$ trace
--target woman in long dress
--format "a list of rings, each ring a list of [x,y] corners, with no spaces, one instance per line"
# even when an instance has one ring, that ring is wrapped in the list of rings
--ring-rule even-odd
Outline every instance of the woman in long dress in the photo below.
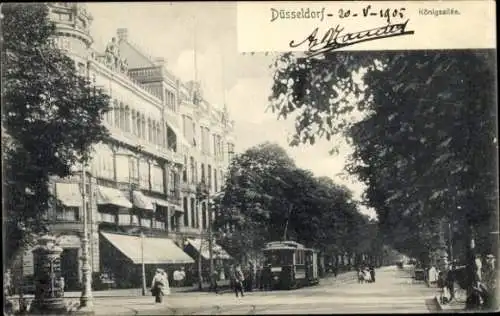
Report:
[[[169,293],[170,290],[168,284],[168,278],[166,278],[166,273],[161,269],[157,269],[154,277],[152,281],[151,290],[152,294],[155,298],[155,303],[162,303],[164,295]]]

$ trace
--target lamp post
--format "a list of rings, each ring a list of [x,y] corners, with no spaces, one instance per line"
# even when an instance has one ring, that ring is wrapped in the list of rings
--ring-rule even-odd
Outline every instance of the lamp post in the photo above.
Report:
[[[142,296],[145,296],[146,294],[146,277],[145,272],[144,253],[144,234],[141,230],[140,236],[141,242],[141,257],[142,275]]]
[[[93,302],[91,282],[92,282],[91,273],[91,268],[89,262],[89,254],[88,250],[89,246],[88,227],[88,219],[86,197],[86,171],[85,169],[86,165],[82,162],[81,179],[82,207],[83,223],[82,255],[82,277],[83,285],[82,292],[80,300],[80,305],[79,310],[85,310],[91,312],[93,309]]]

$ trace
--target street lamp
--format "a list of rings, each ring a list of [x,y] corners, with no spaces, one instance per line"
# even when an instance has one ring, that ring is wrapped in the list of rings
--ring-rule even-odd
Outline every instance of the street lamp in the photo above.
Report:
[[[86,164],[82,162],[81,179],[82,206],[83,216],[83,228],[82,251],[82,277],[83,285],[82,292],[80,300],[80,305],[79,310],[85,310],[91,312],[93,308],[92,286],[91,269],[89,262],[89,254],[88,247],[89,249],[88,226],[88,219],[86,197]]]
[[[142,296],[145,296],[146,294],[146,278],[145,271],[144,252],[144,234],[141,230],[140,236],[141,242],[141,257],[142,275]]]

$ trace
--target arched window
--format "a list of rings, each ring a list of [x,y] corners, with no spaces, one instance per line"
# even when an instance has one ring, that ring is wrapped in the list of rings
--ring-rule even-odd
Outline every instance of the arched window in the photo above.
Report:
[[[196,181],[196,165],[193,157],[190,157],[190,169],[191,179],[191,183],[195,183]]]
[[[137,133],[139,137],[139,138],[143,138],[142,127],[141,115],[138,111],[136,119],[137,121]]]
[[[158,122],[154,121],[153,122],[153,127],[154,125],[153,132],[153,143],[154,141],[155,145],[158,145],[159,141],[157,140],[159,140],[158,129]]]
[[[205,182],[205,166],[202,162],[201,167],[201,181],[204,182]]]
[[[161,125],[158,121],[157,126],[157,144],[160,146],[162,146],[163,142],[161,129]]]
[[[149,117],[147,120],[147,132],[148,138],[146,139],[150,142],[152,142],[152,133],[151,120]]]
[[[217,193],[218,189],[218,180],[217,169],[214,168],[214,191],[216,191]]]
[[[188,178],[188,172],[187,174],[188,165],[188,161],[187,156],[184,156],[184,165],[182,178],[183,182],[187,182]]]
[[[206,229],[207,225],[207,214],[206,203],[204,202],[202,202],[202,229]]]
[[[132,125],[132,133],[133,135],[137,135],[136,117],[136,113],[135,110],[132,109],[131,113]]]
[[[114,125],[119,128],[120,124],[120,118],[119,109],[119,105],[117,100],[114,100],[113,104],[114,120]]]
[[[142,138],[146,140],[147,135],[146,132],[146,121],[145,116],[146,115],[142,114],[141,123],[142,121]]]
[[[125,108],[125,130],[126,132],[130,132],[130,109],[128,105],[126,105]]]
[[[120,123],[119,128],[123,130],[125,129],[125,108],[123,103],[121,101],[120,103]]]

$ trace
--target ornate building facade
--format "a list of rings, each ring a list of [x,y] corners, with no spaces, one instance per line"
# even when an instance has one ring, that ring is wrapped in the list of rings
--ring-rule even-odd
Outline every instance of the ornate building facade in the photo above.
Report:
[[[189,240],[204,238],[208,227],[208,209],[206,203],[197,203],[196,186],[201,182],[205,183],[212,194],[220,191],[224,183],[226,171],[234,145],[232,136],[233,126],[226,109],[220,110],[203,99],[198,83],[183,83],[168,71],[162,58],[151,58],[129,41],[127,29],[119,29],[102,52],[94,50],[92,36],[89,30],[92,18],[82,4],[68,3],[49,3],[51,19],[55,22],[57,34],[56,45],[75,61],[78,70],[111,97],[112,110],[105,115],[103,123],[111,133],[110,142],[95,144],[93,158],[89,165],[84,167],[86,182],[82,181],[82,166],[75,166],[75,175],[64,179],[53,179],[50,184],[56,199],[49,213],[52,232],[58,236],[59,243],[63,248],[62,268],[68,290],[78,289],[81,281],[81,254],[83,227],[83,210],[87,209],[89,221],[91,264],[95,281],[104,275],[123,282],[117,286],[137,286],[141,283],[138,276],[142,260],[148,265],[162,265],[189,264],[195,262],[182,251]],[[32,255],[28,251],[24,257],[24,274],[29,276],[33,271]],[[84,182],[85,187],[86,207],[83,207],[82,188]],[[143,250],[143,256],[139,259],[136,252]]]

